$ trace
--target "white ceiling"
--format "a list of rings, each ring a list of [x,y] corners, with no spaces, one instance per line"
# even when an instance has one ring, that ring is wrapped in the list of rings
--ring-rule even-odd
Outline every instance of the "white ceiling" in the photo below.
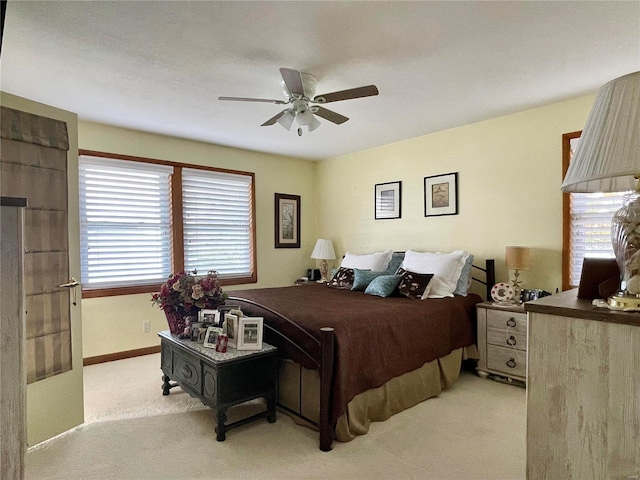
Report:
[[[439,2],[245,1],[193,2],[21,1],[9,0],[0,63],[1,90],[77,113],[81,119],[257,151],[320,160],[595,92],[599,86],[621,75],[640,70],[640,1],[574,2],[521,1],[505,2]],[[283,99],[278,67],[295,68],[318,77],[317,94],[372,84],[379,88],[379,96],[332,103],[326,107],[351,119],[339,126],[322,119],[322,127],[301,137],[277,124],[265,128],[259,125],[283,109],[282,105],[217,101],[218,95]]]

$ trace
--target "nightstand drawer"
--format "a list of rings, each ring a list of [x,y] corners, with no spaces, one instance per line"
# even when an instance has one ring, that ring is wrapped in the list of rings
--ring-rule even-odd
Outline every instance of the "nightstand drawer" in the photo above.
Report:
[[[495,329],[510,329],[511,332],[521,333],[526,335],[527,329],[527,318],[526,313],[520,313],[487,309],[486,313],[487,315],[487,327]]]
[[[526,351],[527,345],[527,337],[526,333],[518,333],[516,329],[499,329],[487,328],[487,343],[491,345],[506,347]]]
[[[513,375],[523,377],[526,375],[526,352],[510,348],[506,348],[495,346],[487,346],[487,367],[491,370],[502,372],[509,376]]]

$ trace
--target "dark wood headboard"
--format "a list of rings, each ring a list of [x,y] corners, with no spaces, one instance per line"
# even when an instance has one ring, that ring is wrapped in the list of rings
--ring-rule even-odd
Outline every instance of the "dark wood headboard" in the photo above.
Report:
[[[495,283],[495,259],[486,259],[484,268],[473,265],[472,274],[472,280],[484,285],[485,287],[486,300],[491,300],[491,290]],[[480,271],[478,272],[484,273],[484,280],[480,278],[476,278],[473,274],[476,271]]]

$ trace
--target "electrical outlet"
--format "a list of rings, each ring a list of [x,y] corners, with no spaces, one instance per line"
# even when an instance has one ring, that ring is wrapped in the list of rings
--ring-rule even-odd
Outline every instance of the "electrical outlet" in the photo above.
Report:
[[[143,332],[146,333],[150,332],[150,321],[143,321]]]

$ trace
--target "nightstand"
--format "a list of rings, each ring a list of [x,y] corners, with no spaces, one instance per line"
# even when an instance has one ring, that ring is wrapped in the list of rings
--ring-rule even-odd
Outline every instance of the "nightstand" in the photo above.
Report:
[[[496,379],[524,385],[526,380],[527,340],[527,315],[522,305],[501,306],[488,301],[477,305],[477,328],[478,346],[480,357],[477,367],[477,372],[481,377],[486,378],[490,376]]]

